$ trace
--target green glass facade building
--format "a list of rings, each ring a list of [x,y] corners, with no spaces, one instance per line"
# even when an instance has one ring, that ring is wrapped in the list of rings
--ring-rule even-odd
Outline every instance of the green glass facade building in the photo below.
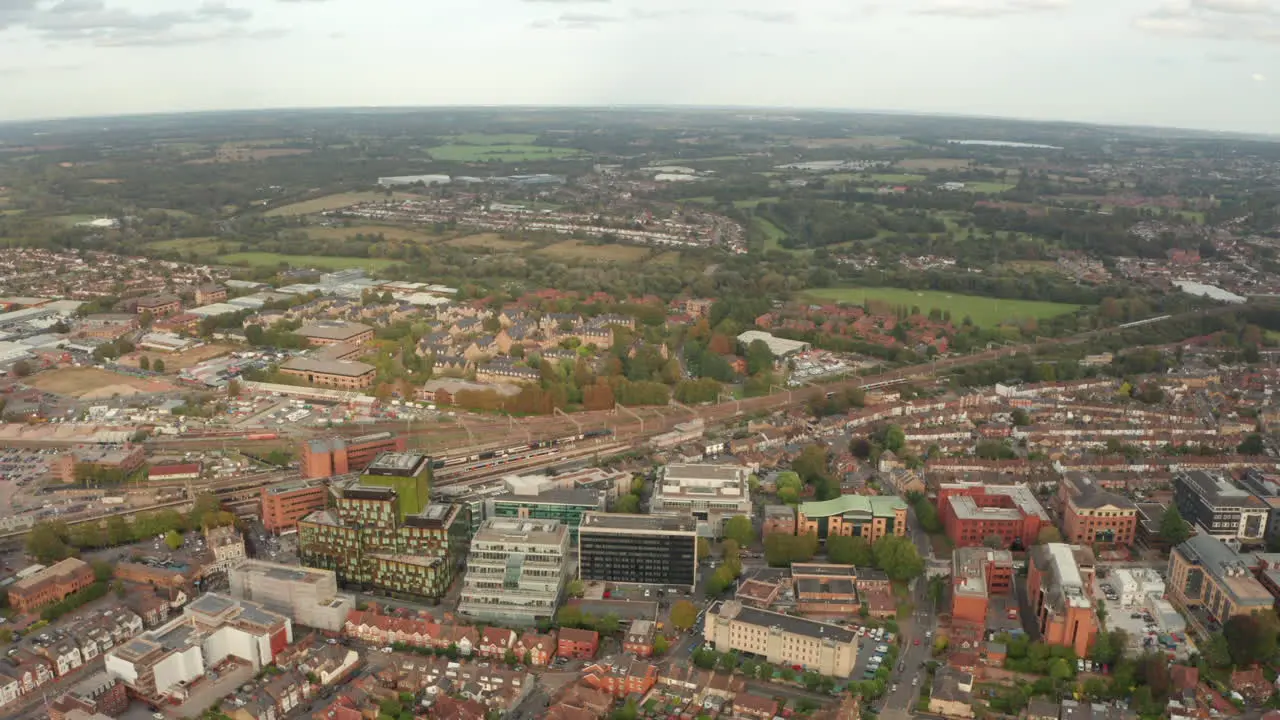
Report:
[[[508,518],[558,521],[569,529],[570,544],[576,544],[579,527],[584,513],[595,511],[604,512],[607,508],[607,496],[604,491],[580,489],[568,490],[550,490],[534,495],[507,494],[485,499],[485,518]]]

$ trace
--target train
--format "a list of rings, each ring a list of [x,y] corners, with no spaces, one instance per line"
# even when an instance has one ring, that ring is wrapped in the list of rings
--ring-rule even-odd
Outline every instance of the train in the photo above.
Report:
[[[433,470],[454,466],[503,458],[509,455],[520,455],[522,459],[550,453],[538,453],[539,450],[554,449],[584,440],[612,436],[614,431],[610,429],[595,429],[554,439],[537,441],[466,455],[461,455],[433,458],[431,466]]]

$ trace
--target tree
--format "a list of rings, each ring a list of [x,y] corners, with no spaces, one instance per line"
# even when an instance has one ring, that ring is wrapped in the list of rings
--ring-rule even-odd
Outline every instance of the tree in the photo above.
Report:
[[[746,547],[751,545],[755,538],[755,533],[751,519],[743,515],[736,515],[725,522],[724,532],[724,536],[737,542],[739,546]]]
[[[1012,413],[1012,423],[1014,426],[1023,427],[1030,425],[1030,419],[1028,414],[1023,408],[1017,408]]]
[[[1039,532],[1036,539],[1036,544],[1040,545],[1052,543],[1061,543],[1063,539],[1061,532],[1055,526],[1044,526]]]
[[[143,355],[139,361],[139,365],[140,369],[145,370],[150,370],[151,362],[148,356]]]
[[[1231,649],[1225,636],[1219,632],[1210,636],[1209,642],[1198,647],[1205,660],[1211,667],[1224,668],[1230,665],[1232,661]]]
[[[682,631],[689,630],[695,624],[699,612],[697,606],[687,600],[679,600],[672,607],[670,614],[670,619],[673,626]]]
[[[905,444],[905,433],[902,428],[896,425],[890,425],[885,432],[885,439],[884,444],[886,449],[896,453],[902,450]]]
[[[65,525],[46,522],[36,524],[28,534],[26,542],[26,551],[39,563],[48,565],[71,556],[73,552],[72,548],[66,544],[67,533]]]
[[[706,592],[709,597],[717,596],[723,593],[731,587],[734,583],[736,576],[731,568],[725,565],[722,565],[713,572],[706,585]]]
[[[634,494],[628,494],[619,498],[615,502],[613,512],[620,513],[634,514],[638,512],[640,507],[640,497]]]
[[[704,537],[698,537],[696,541],[696,557],[698,561],[700,561],[710,556],[711,549],[709,540]]]
[[[1227,620],[1223,627],[1223,633],[1227,641],[1232,661],[1238,666],[1245,666],[1271,658],[1276,650],[1276,630],[1274,622],[1266,622],[1258,615],[1236,615]]]
[[[748,374],[753,376],[772,371],[774,358],[767,344],[761,340],[753,340],[746,349],[746,355]]]
[[[1072,677],[1071,667],[1065,658],[1056,658],[1049,664],[1049,676],[1056,681],[1063,681]]]
[[[1237,452],[1242,455],[1261,455],[1265,453],[1265,448],[1261,434],[1257,433],[1250,433],[1237,447]]]
[[[181,533],[176,530],[170,530],[165,537],[165,543],[170,549],[175,551],[182,547],[183,543],[183,537]]]
[[[612,613],[608,613],[602,617],[595,625],[595,629],[603,636],[611,636],[617,633],[620,627],[620,619],[618,615]]]
[[[564,627],[579,627],[583,621],[583,616],[582,612],[578,607],[571,605],[564,605],[556,614],[556,621],[559,626]]]
[[[152,370],[157,373],[165,373],[165,364],[163,359],[156,359],[152,365]]]
[[[660,656],[665,654],[669,648],[669,642],[665,636],[659,633],[655,638],[654,641],[653,651],[655,655]]]
[[[1183,519],[1176,505],[1171,504],[1160,519],[1159,537],[1172,545],[1176,545],[1186,541],[1191,535],[1191,525]]]
[[[640,475],[637,475],[633,477],[631,484],[631,494],[639,495],[643,492],[645,485],[645,481],[644,477]]]
[[[803,486],[803,482],[798,473],[790,471],[779,473],[776,481],[777,493],[780,500],[787,504],[794,504],[798,502]]]
[[[923,574],[924,568],[924,562],[914,544],[907,537],[887,536],[877,541],[873,546],[873,556],[877,567],[885,572],[893,580],[905,581]]]
[[[238,398],[242,390],[240,380],[232,378],[228,383],[226,389],[228,398]]]
[[[585,590],[585,586],[582,580],[576,578],[569,581],[566,586],[566,594],[570,597],[580,598],[583,597]]]
[[[872,547],[864,538],[848,536],[829,536],[826,545],[826,551],[829,560],[834,563],[852,565],[862,567],[869,567],[874,563]]]

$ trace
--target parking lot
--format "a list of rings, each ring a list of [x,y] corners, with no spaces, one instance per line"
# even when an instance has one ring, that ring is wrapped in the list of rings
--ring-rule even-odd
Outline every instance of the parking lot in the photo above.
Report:
[[[1094,596],[1103,602],[1106,612],[1106,625],[1109,630],[1123,630],[1129,639],[1127,653],[1136,654],[1159,649],[1161,636],[1175,641],[1172,647],[1166,646],[1164,650],[1172,650],[1180,657],[1185,657],[1195,650],[1194,644],[1184,633],[1168,634],[1168,629],[1160,626],[1160,621],[1145,603],[1136,603],[1129,606],[1123,605],[1115,586],[1106,579],[1095,578]]]

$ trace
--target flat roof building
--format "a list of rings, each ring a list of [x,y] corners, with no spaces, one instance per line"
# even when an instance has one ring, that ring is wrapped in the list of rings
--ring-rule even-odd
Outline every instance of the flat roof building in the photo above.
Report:
[[[1040,529],[1051,522],[1029,486],[1024,484],[1006,485],[986,485],[978,483],[948,483],[940,486],[937,499],[939,515],[948,536],[957,547],[983,545],[988,537],[999,537],[1004,548],[1020,549],[1036,542]]]
[[[724,522],[736,515],[753,516],[753,507],[749,494],[748,478],[750,474],[746,467],[734,465],[709,465],[674,463],[665,466],[659,470],[651,500],[651,508],[654,513],[691,513],[699,522],[699,532],[707,537],[718,538],[722,536]]]
[[[764,341],[775,358],[784,358],[794,354],[806,351],[811,348],[811,344],[807,342],[786,339],[775,336],[767,332],[756,330],[749,330],[737,335],[737,341],[746,347],[757,340]]]
[[[9,605],[21,613],[29,613],[45,606],[59,602],[68,596],[92,585],[95,580],[95,573],[87,563],[77,558],[66,558],[49,567],[44,568],[17,581],[7,588]]]
[[[907,503],[897,496],[870,496],[847,494],[825,501],[801,503],[797,511],[796,534],[815,534],[821,541],[833,536],[861,537],[872,543],[886,536],[905,536],[907,528]]]
[[[458,612],[479,621],[529,626],[553,620],[569,571],[569,529],[559,521],[510,518],[492,518],[485,521],[472,539]]]
[[[747,606],[737,601],[718,601],[707,610],[703,633],[705,641],[718,652],[735,651],[759,656],[770,663],[786,666],[800,666],[807,670],[834,677],[849,677],[853,672],[858,649],[856,633],[847,628]]]
[[[1116,545],[1132,545],[1136,537],[1137,521],[1137,508],[1134,502],[1123,496],[1103,488],[1092,478],[1082,475],[1068,474],[1059,482],[1059,504],[1061,508],[1064,539],[1071,543],[1089,545],[1099,544]]]
[[[535,495],[515,494],[503,494],[485,500],[485,518],[509,518],[543,520],[556,520],[565,526],[569,534],[569,542],[576,546],[579,527],[584,514],[593,511],[604,512],[607,508],[607,491],[583,489],[561,490],[546,490]]]
[[[230,591],[233,597],[257,602],[267,609],[288,616],[297,624],[322,630],[341,631],[349,612],[356,608],[353,596],[338,594],[336,574],[332,571],[281,564],[246,558],[237,564],[229,571]]]
[[[389,431],[384,431],[355,437],[335,437],[304,440],[301,444],[300,469],[304,478],[325,478],[363,470],[383,452],[404,452],[406,448],[405,438]]]
[[[1007,550],[997,550],[979,546],[958,548],[953,551],[952,588],[952,614],[954,621],[968,623],[986,628],[990,597],[994,595],[1010,595],[1013,582],[1013,564],[1012,553]]]
[[[1211,631],[1208,622],[1222,624],[1232,617],[1266,611],[1275,606],[1275,598],[1253,574],[1251,557],[1238,552],[1219,539],[1209,534],[1197,534],[1172,549],[1166,586],[1169,601],[1187,610],[1189,623],[1205,634]]]
[[[281,364],[279,370],[284,374],[299,378],[310,384],[347,390],[356,390],[371,387],[376,376],[376,368],[365,363],[353,361],[321,360],[303,357],[294,357]]]
[[[329,491],[327,486],[317,481],[304,479],[287,481],[264,487],[260,490],[262,522],[266,530],[277,534],[296,530],[298,520],[313,512],[324,509],[328,503]]]
[[[582,516],[578,537],[579,575],[583,580],[693,588],[697,581],[696,547],[698,534],[696,520],[690,515],[651,515],[587,512]]]
[[[311,346],[323,346],[344,343],[360,345],[373,339],[374,331],[372,327],[361,323],[334,321],[323,321],[302,326],[294,332],[306,339]]]
[[[1219,475],[1197,470],[1176,472],[1173,477],[1174,501],[1184,519],[1202,528],[1204,532],[1222,540],[1236,539],[1246,543],[1261,543],[1265,536],[1271,510],[1263,501]]]

